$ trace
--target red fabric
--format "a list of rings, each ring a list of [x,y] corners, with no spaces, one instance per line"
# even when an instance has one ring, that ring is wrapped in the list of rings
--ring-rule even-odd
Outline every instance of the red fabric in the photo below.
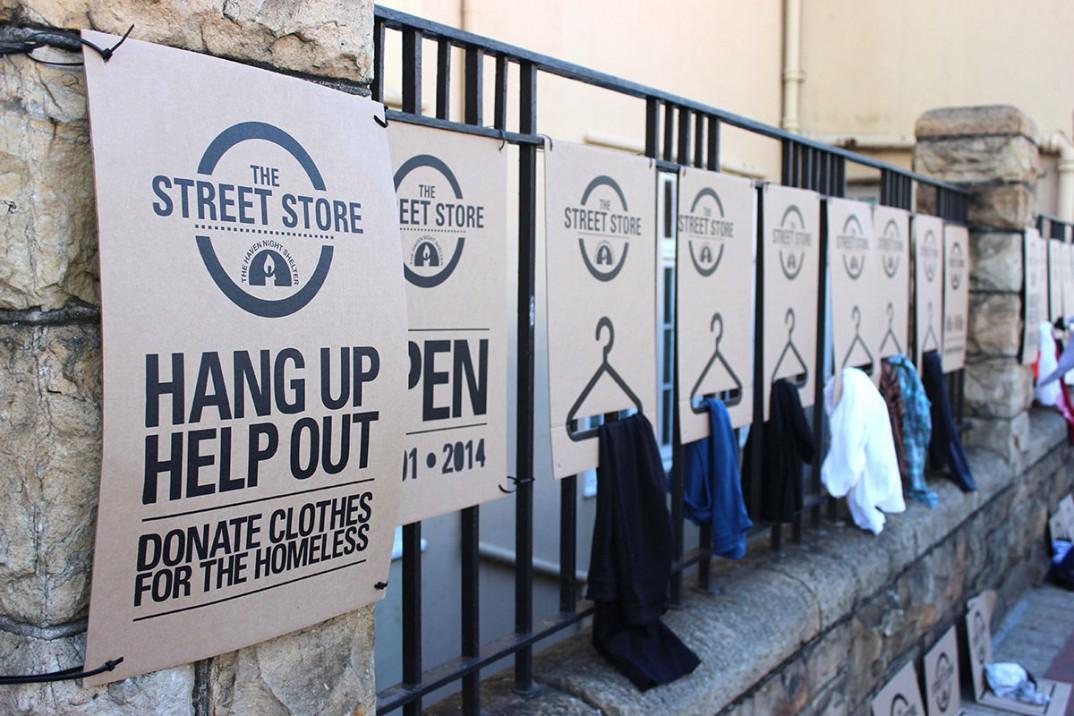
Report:
[[[1057,403],[1057,407],[1066,420],[1068,427],[1068,439],[1071,444],[1074,444],[1074,404],[1071,399],[1068,387],[1065,382],[1065,376],[1058,379],[1060,399]],[[1058,358],[1061,353],[1062,347],[1059,341],[1056,341],[1056,353]]]

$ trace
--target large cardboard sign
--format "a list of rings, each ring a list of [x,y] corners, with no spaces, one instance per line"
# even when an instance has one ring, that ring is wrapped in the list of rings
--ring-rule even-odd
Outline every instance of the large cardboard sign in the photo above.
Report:
[[[881,359],[899,353],[906,353],[909,349],[910,275],[910,214],[906,210],[876,205],[873,215],[873,220],[880,271],[873,273],[875,290],[881,297],[883,313],[879,320],[881,335],[876,358]]]
[[[377,123],[379,104],[316,84],[197,54],[128,40],[106,65],[94,52],[85,55],[99,222],[103,335],[103,458],[86,662],[92,668],[122,657],[117,668],[85,681],[93,686],[247,646],[357,608],[383,596],[398,505],[405,391],[405,299],[386,131]],[[118,38],[86,33],[99,46],[111,46]]]
[[[1063,313],[1063,283],[1062,258],[1064,243],[1055,239],[1048,239],[1047,243],[1048,247],[1048,283],[1049,309],[1048,314],[1049,320],[1053,322],[1062,317]]]
[[[826,201],[829,273],[831,282],[831,316],[836,374],[846,367],[857,367],[878,378],[878,360],[886,302],[879,283],[883,270],[880,265],[873,227],[871,206],[863,202],[829,197]]]
[[[925,716],[916,670],[913,661],[908,661],[871,701],[871,711],[873,716]]]
[[[915,349],[919,366],[921,365],[921,356],[927,351],[942,351],[943,287],[943,221],[933,216],[918,214],[913,217],[912,229],[914,240],[915,272]]]
[[[1041,322],[1046,320],[1048,309],[1047,243],[1035,229],[1026,229],[1024,239],[1024,314],[1023,337],[1021,352],[1021,363],[1031,364],[1036,361],[1039,351]]]
[[[399,522],[403,524],[474,505],[500,496],[506,470],[506,342],[507,300],[506,215],[507,157],[499,141],[396,122],[389,127],[407,296],[410,416],[403,448],[403,467]]]
[[[655,361],[656,330],[655,301],[656,282],[655,169],[649,159],[558,141],[545,147],[546,255],[550,412],[553,471],[557,478],[595,467],[599,461],[596,430],[579,427],[580,422],[594,415],[631,409],[640,410],[655,426],[656,404]]]
[[[966,619],[967,644],[974,699],[979,704],[1005,712],[1037,716],[1057,716],[1065,713],[1071,690],[1070,684],[1037,677],[1037,688],[1051,698],[1047,706],[1029,705],[1012,698],[998,696],[988,688],[983,666],[993,661],[990,625],[996,596],[994,591],[987,591],[968,601]]]
[[[943,369],[946,374],[964,367],[968,324],[969,294],[969,240],[967,227],[950,224],[944,224],[944,276]]]
[[[680,391],[679,409],[681,442],[686,443],[709,436],[710,428],[709,413],[702,403],[704,397],[716,394],[724,401],[735,428],[749,423],[752,416],[752,326],[752,306],[753,248],[755,240],[756,191],[748,180],[708,171],[680,169],[677,229],[677,363]]]
[[[940,639],[924,656],[924,670],[928,716],[955,716],[961,712],[961,702],[959,666],[959,656],[956,626],[951,626]]]
[[[815,363],[820,260],[819,243],[819,197],[815,192],[768,184],[762,190],[763,233],[762,250],[759,260],[763,261],[764,293],[764,416],[768,418],[771,383],[780,378],[788,378],[798,387],[803,408],[813,404],[814,383],[817,379]]]

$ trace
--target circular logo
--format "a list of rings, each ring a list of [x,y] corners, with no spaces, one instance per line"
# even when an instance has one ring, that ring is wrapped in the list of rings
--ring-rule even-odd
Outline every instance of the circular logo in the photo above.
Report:
[[[981,611],[975,611],[972,619],[974,627],[971,642],[971,647],[974,651],[980,664],[985,664],[988,660],[987,628]]]
[[[785,276],[790,280],[795,280],[801,271],[805,258],[805,247],[810,246],[812,239],[811,234],[806,230],[804,218],[797,206],[791,205],[785,211],[778,227],[773,230],[773,239],[779,248],[778,252],[780,267]]]
[[[885,226],[878,243],[882,253],[881,264],[885,275],[889,278],[894,278],[898,272],[903,248],[903,244],[897,222],[892,218]]]
[[[893,699],[891,703],[890,716],[911,716],[915,710],[910,704],[906,697],[901,694],[897,694]]]
[[[933,282],[936,274],[937,262],[939,255],[938,243],[934,232],[931,229],[926,232],[922,243],[919,257],[923,264],[925,276],[928,282]]]
[[[696,195],[691,205],[689,212],[680,214],[678,221],[678,230],[688,238],[688,251],[693,267],[702,277],[712,276],[719,266],[724,250],[724,244],[726,240],[733,237],[733,224],[726,220],[722,203],[717,193],[711,187],[704,187]]]
[[[848,276],[853,280],[857,280],[864,272],[868,247],[868,239],[859,220],[855,215],[851,214],[846,220],[840,234],[836,237],[837,245],[841,251],[843,266]]]
[[[400,227],[405,242],[410,245],[409,251],[404,251],[404,276],[413,285],[425,288],[438,286],[448,279],[458,266],[466,241],[466,232],[484,227],[484,209],[464,203],[462,189],[452,170],[438,157],[422,154],[410,158],[395,172],[394,181],[399,203]]]
[[[963,254],[961,243],[953,243],[951,247],[951,255],[948,260],[948,266],[952,289],[957,290],[960,288],[966,263]]]
[[[951,703],[954,686],[954,668],[946,652],[943,652],[938,658],[936,666],[935,680],[933,684],[933,689],[936,696],[936,702],[941,712],[946,713]]]
[[[332,264],[336,234],[343,232],[360,233],[358,204],[324,198],[325,182],[313,159],[294,137],[276,126],[262,122],[242,122],[222,131],[209,145],[198,164],[196,180],[157,176],[153,187],[160,200],[155,207],[159,216],[167,215],[161,207],[175,208],[194,221],[196,245],[209,276],[225,296],[242,309],[257,316],[276,318],[293,314],[309,304],[324,284]],[[301,194],[287,193],[276,196],[279,174],[290,169],[297,168],[305,186]],[[273,146],[276,151],[266,150],[264,142]],[[270,161],[280,166],[267,168]]]
[[[576,230],[579,235],[578,244],[583,262],[590,275],[602,282],[612,281],[619,274],[627,260],[630,238],[642,235],[640,218],[630,215],[625,194],[615,180],[608,176],[600,175],[591,180],[582,194],[579,206],[566,209],[566,228]]]

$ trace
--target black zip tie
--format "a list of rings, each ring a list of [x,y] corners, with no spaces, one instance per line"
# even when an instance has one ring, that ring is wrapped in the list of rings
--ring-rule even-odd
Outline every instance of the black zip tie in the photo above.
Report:
[[[33,33],[20,42],[12,42],[0,43],[0,56],[23,54],[36,63],[50,66],[69,67],[84,66],[84,61],[66,62],[45,60],[32,56],[34,51],[47,46],[75,53],[79,47],[87,47],[97,52],[104,62],[108,62],[116,51],[126,40],[134,29],[133,23],[116,44],[107,48],[101,48],[89,41],[80,37],[71,37],[66,34],[53,32],[48,33],[42,32]]]
[[[510,481],[516,485],[516,489],[505,489],[502,485],[498,485],[498,489],[505,494],[511,494],[517,491],[517,485],[533,483],[536,480],[532,477],[520,478],[513,476],[506,476],[506,480]]]
[[[546,134],[538,134],[537,136],[542,137],[547,145],[547,149],[554,151],[554,146],[552,138]]]
[[[383,128],[387,128],[389,123],[387,117],[388,108],[387,105],[383,105],[384,117],[382,118],[374,113],[373,117],[374,121]]]
[[[506,130],[501,128],[499,131],[501,142],[500,146],[498,151],[502,151],[505,146],[506,146],[507,142],[507,135]]]
[[[385,590],[389,583],[385,582],[377,582],[374,584],[374,588],[378,590]]]
[[[134,25],[132,24],[117,43],[111,47],[102,49],[89,41],[81,37],[79,38],[80,42],[83,46],[91,48],[99,54],[103,61],[107,63],[111,58],[116,50],[124,43],[134,29]]]
[[[117,659],[108,660],[102,666],[91,670],[84,670],[84,665],[53,672],[41,674],[15,675],[0,676],[0,685],[14,685],[51,682],[84,678],[94,676],[106,672],[113,671],[118,665],[124,661],[124,656]]]

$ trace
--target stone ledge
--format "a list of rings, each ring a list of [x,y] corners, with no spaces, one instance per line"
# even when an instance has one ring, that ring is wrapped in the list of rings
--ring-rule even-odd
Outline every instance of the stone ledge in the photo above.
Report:
[[[1015,107],[1008,105],[985,105],[981,106],[944,108],[927,111],[915,122],[915,136],[919,139],[959,136],[1020,135],[1033,139],[1038,134],[1035,122],[1027,115]]]
[[[778,692],[791,713],[798,710],[797,699],[809,696],[807,688],[769,687],[772,681],[794,681],[792,671],[816,669],[813,655],[835,650],[840,661],[849,645],[855,650],[851,663],[865,658],[870,645],[850,639],[848,625],[857,630],[863,618],[898,642],[917,639],[910,629],[901,629],[899,620],[917,619],[927,627],[940,618],[939,609],[897,588],[896,583],[912,571],[935,572],[939,546],[966,524],[993,525],[994,513],[1007,506],[995,499],[1010,490],[1020,491],[1031,476],[1046,475],[1062,466],[1065,429],[1062,418],[1052,411],[1034,410],[1030,416],[1030,437],[1025,459],[1028,470],[1014,480],[1004,460],[991,452],[968,450],[979,491],[965,494],[946,478],[933,476],[930,482],[941,498],[935,510],[911,502],[905,514],[891,516],[882,535],[875,537],[853,527],[833,525],[807,532],[808,544],[788,547],[782,556],[763,549],[739,563],[721,563],[712,580],[720,592],[712,594],[689,590],[683,609],[669,611],[664,620],[703,660],[694,675],[641,694],[594,651],[588,629],[536,655],[534,671],[543,691],[528,699],[512,693],[509,672],[484,682],[481,707],[488,713],[538,714],[555,713],[715,713],[743,699],[768,701],[767,691]],[[867,691],[880,676],[859,665],[849,670],[825,669],[824,686],[810,703],[816,704],[845,688],[836,681],[858,679],[857,692]],[[980,567],[981,553],[960,531],[957,546],[968,564]],[[426,710],[430,713],[452,713],[459,707],[457,695]],[[940,589],[956,604],[962,595],[940,581],[931,588]],[[962,587],[977,589],[980,581],[968,566]],[[1002,530],[982,527],[990,540]]]

